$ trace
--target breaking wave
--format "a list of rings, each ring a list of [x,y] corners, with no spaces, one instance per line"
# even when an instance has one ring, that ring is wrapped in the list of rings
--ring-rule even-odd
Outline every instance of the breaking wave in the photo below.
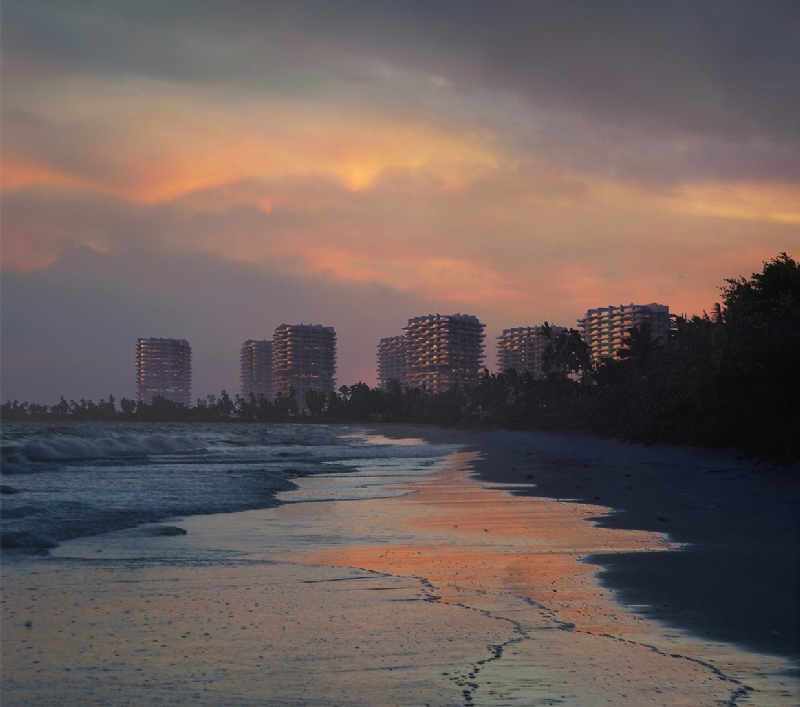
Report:
[[[2,548],[41,552],[72,538],[116,531],[179,516],[237,511],[275,506],[277,493],[293,488],[292,478],[317,474],[359,471],[385,477],[429,472],[456,448],[452,445],[409,444],[371,437],[365,430],[336,426],[314,425],[280,425],[82,422],[53,424],[7,421],[2,428],[2,476],[16,477],[12,484],[3,483]]]

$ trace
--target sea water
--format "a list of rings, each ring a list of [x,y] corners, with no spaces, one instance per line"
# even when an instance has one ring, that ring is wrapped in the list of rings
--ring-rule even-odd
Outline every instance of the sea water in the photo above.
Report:
[[[294,488],[293,479],[315,475],[373,470],[357,483],[326,487],[325,495],[358,498],[390,493],[385,482],[393,476],[430,473],[455,446],[416,443],[375,437],[356,427],[296,424],[70,422],[54,423],[11,421],[2,425],[2,548],[25,552],[46,551],[68,540],[118,531],[174,517],[231,512],[275,506],[277,493]]]

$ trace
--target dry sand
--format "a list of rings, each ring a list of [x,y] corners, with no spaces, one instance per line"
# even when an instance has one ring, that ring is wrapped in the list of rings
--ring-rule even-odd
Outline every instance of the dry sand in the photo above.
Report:
[[[690,516],[710,498],[664,493],[658,480],[665,469],[678,480],[690,458],[702,466],[694,451],[637,448],[575,436],[492,433],[475,435],[428,428],[380,428],[385,433],[472,444],[431,477],[396,479],[397,496],[349,501],[309,502],[326,484],[368,487],[370,479],[351,475],[299,480],[299,490],[285,494],[286,506],[260,511],[183,519],[186,536],[153,536],[142,530],[67,543],[39,563],[6,563],[3,573],[3,705],[558,705],[797,705],[796,661],[784,651],[760,652],[722,640],[701,618],[691,633],[681,629],[699,609],[679,602],[668,614],[652,609],[627,610],[616,600],[639,590],[646,601],[654,590],[640,581],[635,558],[668,559],[687,553],[677,546],[704,524]],[[471,477],[473,468],[491,478],[540,484],[534,490],[561,498],[601,495],[593,504],[552,501]],[[607,515],[610,489],[624,484],[641,517]],[[672,584],[695,581],[706,593],[714,582],[688,573]],[[623,569],[597,582],[598,563]],[[566,484],[585,485],[587,493],[567,493]],[[706,474],[712,486],[728,472]],[[615,580],[629,594],[608,588]]]

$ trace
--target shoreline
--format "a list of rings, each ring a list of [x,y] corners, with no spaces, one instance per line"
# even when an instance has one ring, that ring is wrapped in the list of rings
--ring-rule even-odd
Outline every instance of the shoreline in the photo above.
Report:
[[[376,430],[381,435],[459,444],[431,474],[382,476],[380,468],[298,478],[297,489],[280,494],[281,505],[266,509],[190,517],[169,521],[188,534],[149,533],[142,529],[66,542],[48,558],[4,571],[4,676],[9,704],[25,707],[55,702],[67,705],[107,704],[114,692],[128,704],[194,704],[281,705],[520,705],[560,703],[589,707],[608,702],[629,707],[691,707],[714,704],[735,705],[742,698],[759,707],[785,707],[796,702],[796,662],[751,652],[732,644],[701,639],[625,609],[615,594],[597,581],[597,566],[585,558],[680,555],[663,531],[616,530],[586,519],[587,514],[607,519],[605,506],[532,497],[513,478],[529,448],[518,448],[504,434],[473,437],[453,430],[412,427]],[[352,490],[373,488],[380,483],[387,493],[359,498]],[[485,464],[500,479],[482,480]]]
[[[729,642],[797,661],[800,656],[797,597],[800,511],[800,478],[784,467],[771,468],[738,458],[736,450],[707,450],[693,447],[629,444],[580,432],[537,432],[496,430],[486,433],[407,425],[372,426],[388,436],[414,434],[431,441],[462,441],[483,453],[475,464],[477,480],[518,485],[515,494],[611,507],[615,512],[595,519],[600,527],[668,533],[672,540],[687,545],[679,553],[639,553],[586,557],[586,561],[600,567],[599,581],[625,606],[643,616],[688,631],[699,638]]]

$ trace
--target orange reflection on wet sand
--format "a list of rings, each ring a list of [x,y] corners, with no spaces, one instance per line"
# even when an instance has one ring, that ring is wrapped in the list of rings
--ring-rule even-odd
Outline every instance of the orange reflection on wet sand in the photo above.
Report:
[[[470,704],[517,705],[568,703],[575,705],[679,705],[732,704],[746,696],[750,705],[786,705],[791,703],[791,681],[784,661],[743,651],[734,646],[700,641],[680,631],[655,624],[622,608],[596,580],[597,568],[582,559],[597,554],[679,550],[680,546],[661,533],[601,528],[589,519],[610,512],[608,508],[510,494],[508,486],[477,483],[469,479],[470,453],[453,454],[450,467],[431,478],[412,484],[417,492],[380,501],[380,515],[362,511],[347,518],[360,542],[293,556],[294,561],[378,571],[395,577],[418,578],[439,606],[460,607],[467,613],[492,618],[514,630],[499,649],[498,658],[476,662],[470,674],[475,686]]]
[[[383,513],[379,520],[370,516],[351,517],[361,538],[376,538],[376,542],[309,553],[297,559],[308,563],[361,568],[399,576],[422,577],[433,583],[443,601],[461,601],[465,595],[493,595],[510,593],[542,604],[559,613],[560,620],[591,631],[620,631],[624,622],[626,632],[637,632],[638,617],[620,613],[606,589],[599,587],[594,579],[598,568],[581,560],[588,555],[639,551],[672,550],[681,546],[659,533],[601,528],[585,519],[609,513],[607,508],[511,494],[505,486],[470,483],[466,479],[471,453],[454,454],[451,467],[429,481],[420,482],[418,492],[382,501]],[[386,544],[382,533],[372,525],[377,521],[384,528],[388,520],[399,525],[397,537],[415,536],[415,543]]]

